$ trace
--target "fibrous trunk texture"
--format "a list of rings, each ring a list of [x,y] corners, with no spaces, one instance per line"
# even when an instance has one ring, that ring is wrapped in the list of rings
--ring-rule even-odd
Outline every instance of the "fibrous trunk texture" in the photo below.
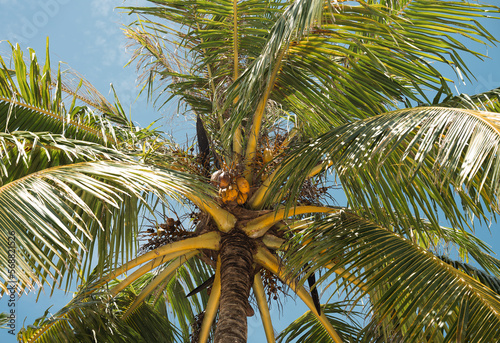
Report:
[[[221,263],[221,292],[219,318],[216,329],[214,343],[243,343],[247,341],[247,319],[248,299],[253,276],[253,243],[246,234],[239,230],[235,229],[222,237],[220,253]]]

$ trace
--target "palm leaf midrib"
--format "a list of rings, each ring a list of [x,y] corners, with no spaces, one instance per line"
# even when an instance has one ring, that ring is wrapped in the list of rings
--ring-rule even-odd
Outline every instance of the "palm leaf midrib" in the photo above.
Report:
[[[102,142],[103,140],[102,133],[97,130],[89,125],[85,125],[74,120],[66,117],[64,115],[55,113],[55,112],[31,105],[14,99],[10,99],[0,96],[0,109],[3,107],[8,107],[7,111],[9,111],[12,105],[22,109],[30,112],[35,115],[45,116],[63,125],[68,125],[73,127],[77,130],[82,130],[90,134],[97,139]],[[114,138],[110,135],[106,133],[106,139],[109,141],[114,141]]]

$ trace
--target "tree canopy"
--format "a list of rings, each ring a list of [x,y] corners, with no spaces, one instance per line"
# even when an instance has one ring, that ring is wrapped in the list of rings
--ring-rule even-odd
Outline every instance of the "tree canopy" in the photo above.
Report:
[[[141,70],[142,89],[159,108],[172,101],[197,123],[192,146],[181,146],[151,127],[137,128],[126,116],[117,98],[111,104],[84,79],[72,84],[50,67],[49,51],[44,65],[40,66],[33,51],[25,58],[20,47],[13,45],[11,58],[0,59],[0,118],[2,147],[0,201],[1,241],[15,235],[19,293],[51,282],[55,285],[78,276],[82,283],[74,299],[54,316],[44,316],[18,334],[21,341],[136,341],[247,342],[247,319],[258,307],[268,342],[497,342],[500,335],[500,264],[486,244],[474,236],[474,222],[486,223],[499,212],[500,166],[500,140],[499,91],[495,89],[482,94],[454,96],[438,65],[451,66],[461,78],[473,78],[462,54],[485,57],[469,48],[468,42],[494,44],[498,40],[481,25],[478,19],[499,18],[499,7],[465,1],[385,0],[351,1],[247,1],[151,0],[151,6],[122,8],[138,18],[123,31],[136,48],[131,59]],[[274,333],[268,305],[287,294],[295,294],[311,309],[278,335]],[[329,199],[332,178],[344,191],[348,203],[338,205]],[[338,301],[317,293],[320,286],[345,299]],[[140,226],[142,213],[148,213],[152,224]],[[8,251],[0,251],[2,265],[9,265]],[[456,254],[443,254],[443,246],[454,246]],[[10,277],[3,267],[0,275],[6,282]]]

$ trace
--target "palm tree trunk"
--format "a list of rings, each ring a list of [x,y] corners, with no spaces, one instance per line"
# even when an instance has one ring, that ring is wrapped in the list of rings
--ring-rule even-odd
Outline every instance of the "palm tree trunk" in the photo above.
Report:
[[[253,276],[253,255],[254,245],[245,233],[237,229],[233,229],[229,234],[222,236],[220,253],[221,263],[221,292],[219,318],[216,329],[214,343],[245,343],[247,340],[247,319],[248,299]]]

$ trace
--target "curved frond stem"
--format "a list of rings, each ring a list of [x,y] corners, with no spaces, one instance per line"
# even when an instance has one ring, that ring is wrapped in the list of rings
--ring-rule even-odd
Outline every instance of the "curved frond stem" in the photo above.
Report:
[[[276,236],[270,234],[266,234],[262,237],[262,241],[268,248],[277,250],[278,249],[282,248],[284,243],[285,243],[285,240]]]
[[[228,232],[233,228],[237,221],[236,217],[229,212],[221,208],[214,200],[208,199],[202,199],[193,193],[185,194],[186,197],[194,203],[198,207],[208,214],[213,218],[221,232]]]
[[[198,251],[193,251],[179,257],[174,261],[170,263],[167,267],[150,282],[147,287],[144,288],[131,305],[123,315],[121,319],[126,319],[140,304],[140,303],[146,299],[146,297],[152,293],[158,285],[159,285],[177,269],[190,259],[199,253]]]
[[[269,187],[278,177],[278,169],[275,169],[264,181],[255,192],[250,199],[247,204],[253,209],[261,209],[264,205],[264,204],[270,200],[268,197],[273,197],[278,198],[275,193],[267,191]],[[310,178],[316,175],[333,164],[333,162],[329,161],[328,162],[320,164],[309,172],[306,178]],[[291,140],[286,140],[282,146],[286,146]],[[281,192],[278,194],[286,194]]]
[[[168,244],[140,256],[128,262],[105,276],[99,281],[99,286],[114,279],[118,276],[144,263],[160,257],[182,251],[207,249],[214,250],[219,250],[220,246],[220,232],[212,231],[193,238],[189,238]]]
[[[318,174],[327,168],[333,165],[333,162],[331,161],[326,161],[324,162],[319,164],[311,170],[308,174],[306,178],[310,178]]]
[[[293,127],[294,128],[291,128],[287,135],[285,139],[281,145],[282,148],[286,148],[289,147],[290,144],[297,135],[298,132],[297,128]]]
[[[240,124],[237,129],[235,131],[233,137],[233,152],[236,156],[234,157],[239,161],[241,157],[243,149],[242,142],[243,137],[242,136],[242,129]]]
[[[4,116],[1,112],[6,111],[6,113],[10,112],[12,108],[11,106],[16,106],[30,110],[34,112],[38,113],[43,116],[46,116],[64,124],[72,126],[79,130],[82,130],[96,137],[102,138],[102,133],[90,127],[70,119],[60,114],[38,107],[25,103],[18,101],[13,98],[7,98],[0,96],[0,115]],[[106,138],[109,141],[116,141],[112,136],[107,135]]]
[[[145,264],[141,267],[128,276],[118,284],[110,290],[112,297],[114,297],[121,291],[131,284],[133,282],[142,276],[151,271],[162,264],[169,262],[173,259],[185,254],[187,252],[183,250],[162,256],[154,259]]]
[[[267,340],[268,343],[274,343],[275,341],[274,332],[268,305],[266,296],[263,284],[260,273],[257,273],[254,277],[253,288],[255,296],[258,306],[264,328]]]
[[[276,194],[268,191],[269,186],[278,179],[278,169],[275,169],[265,180],[252,196],[248,203],[249,207],[253,209],[259,209],[263,207],[266,202],[268,202],[270,196],[276,197]],[[329,162],[320,164],[316,167],[308,174],[306,178],[310,178],[316,175],[334,163],[330,161]]]
[[[259,246],[257,249],[257,253],[254,255],[255,261],[276,275],[296,293],[309,308],[331,337],[335,343],[342,343],[342,340],[339,335],[328,320],[324,312],[319,315],[314,304],[313,300],[305,289],[304,287],[297,285],[297,283],[285,277],[278,260],[270,251],[263,247]]]
[[[233,46],[234,50],[233,61],[234,67],[233,76],[233,80],[236,80],[238,77],[238,0],[233,0]]]
[[[252,182],[252,165],[256,155],[257,144],[260,133],[260,130],[267,102],[271,92],[274,87],[275,80],[281,65],[281,62],[287,50],[283,48],[275,62],[275,65],[271,74],[270,79],[264,92],[258,104],[255,112],[253,118],[252,126],[248,138],[245,155],[245,165],[244,176],[248,182]]]
[[[210,297],[208,301],[207,305],[205,309],[205,313],[199,335],[199,343],[206,343],[208,340],[211,327],[213,322],[215,318],[219,307],[221,292],[221,288],[220,269],[221,267],[220,256],[217,261],[216,272],[214,282],[210,293]]]
[[[277,170],[274,170],[264,181],[261,185],[255,192],[252,196],[248,203],[248,206],[253,209],[260,209],[264,204],[267,199],[266,195],[267,196],[273,196],[276,194],[272,193],[268,193],[268,189],[269,187],[276,178],[277,174]]]
[[[315,206],[297,206],[291,210],[284,208],[274,212],[263,215],[259,217],[248,222],[246,226],[242,229],[249,237],[254,238],[260,237],[264,235],[273,225],[286,218],[291,216],[303,214],[308,213],[331,213],[338,212],[339,210],[327,207]]]

